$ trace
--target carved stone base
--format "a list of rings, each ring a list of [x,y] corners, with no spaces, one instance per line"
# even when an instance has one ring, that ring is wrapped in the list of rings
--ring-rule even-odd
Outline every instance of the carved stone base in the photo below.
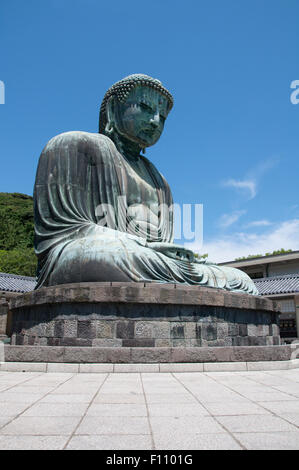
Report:
[[[12,321],[12,345],[111,347],[115,348],[126,347],[207,347],[280,345],[278,322],[279,304],[261,297],[229,292],[218,289],[172,284],[102,283],[83,283],[44,288],[21,295],[11,301]]]

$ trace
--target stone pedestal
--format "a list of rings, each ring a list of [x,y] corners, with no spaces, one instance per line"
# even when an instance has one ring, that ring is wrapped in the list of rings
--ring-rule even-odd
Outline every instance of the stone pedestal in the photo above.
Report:
[[[207,347],[280,345],[278,322],[279,303],[262,297],[224,291],[219,289],[174,284],[112,283],[81,283],[44,288],[21,295],[11,301],[12,321],[12,345],[63,346],[129,348],[141,347],[146,348]]]

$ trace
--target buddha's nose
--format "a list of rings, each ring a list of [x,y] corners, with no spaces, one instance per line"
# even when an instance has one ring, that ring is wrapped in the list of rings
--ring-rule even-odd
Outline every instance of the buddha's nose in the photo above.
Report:
[[[159,126],[160,118],[158,113],[156,114],[154,114],[156,115],[152,117],[150,121],[152,127],[157,128]]]

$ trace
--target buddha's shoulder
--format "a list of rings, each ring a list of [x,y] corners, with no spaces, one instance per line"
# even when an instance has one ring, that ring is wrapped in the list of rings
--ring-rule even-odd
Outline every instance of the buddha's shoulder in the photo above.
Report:
[[[112,149],[116,147],[110,138],[102,134],[92,133],[81,131],[71,131],[59,134],[49,140],[43,151],[43,152],[60,150],[63,149],[71,149],[69,148],[86,151],[90,150],[100,149],[104,150],[109,148]]]

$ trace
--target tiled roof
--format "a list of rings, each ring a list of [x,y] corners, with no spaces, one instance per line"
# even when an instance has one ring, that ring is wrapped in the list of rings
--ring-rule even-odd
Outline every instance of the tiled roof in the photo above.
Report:
[[[299,274],[293,274],[291,275],[284,275],[272,277],[258,279],[254,279],[254,282],[258,290],[260,295],[270,295],[299,292]]]
[[[0,291],[17,292],[28,292],[34,290],[36,283],[36,278],[24,276],[21,276],[13,274],[0,273]]]

